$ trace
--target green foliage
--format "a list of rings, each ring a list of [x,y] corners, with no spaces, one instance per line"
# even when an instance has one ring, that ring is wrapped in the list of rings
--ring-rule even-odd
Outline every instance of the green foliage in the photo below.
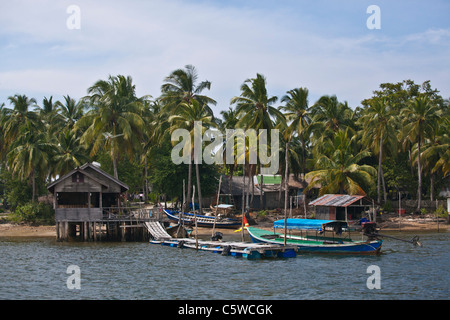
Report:
[[[117,168],[119,180],[123,182],[129,186],[129,193],[136,193],[142,191],[144,183],[143,166],[138,160],[136,156],[132,161],[126,155],[122,154],[119,156],[119,160],[117,164]],[[96,157],[96,161],[100,163],[102,170],[108,173],[112,176],[114,176],[114,171],[112,161],[110,156],[107,152],[103,151]]]
[[[22,222],[34,224],[53,224],[54,220],[54,212],[53,208],[49,205],[42,203],[30,202],[23,205],[17,207],[14,211],[10,216],[10,220],[17,223]]]
[[[177,197],[182,200],[183,188],[183,178],[185,181],[185,187],[187,190],[188,174],[188,165],[184,164],[177,165],[172,162],[171,155],[171,144],[164,144],[158,151],[158,157],[155,157],[149,166],[149,181],[152,185],[154,193],[161,194],[165,194],[170,198]],[[203,196],[209,196],[214,194],[217,189],[219,172],[214,165],[209,165],[203,164],[199,166],[200,180]],[[193,170],[193,177],[195,174],[195,170]]]
[[[420,85],[411,80],[394,83],[382,83],[371,98],[362,101],[356,109],[332,95],[324,95],[309,107],[307,87],[288,90],[281,100],[284,106],[276,107],[278,97],[269,95],[265,77],[260,74],[244,81],[240,88],[240,95],[230,99],[235,108],[221,112],[223,122],[216,118],[210,106],[216,104],[215,100],[201,93],[211,88],[211,81],[200,81],[196,70],[191,64],[182,69],[174,70],[164,81],[159,97],[151,101],[149,96],[136,97],[136,89],[131,78],[120,75],[97,81],[88,90],[88,96],[77,101],[66,95],[61,103],[45,97],[41,105],[33,98],[17,94],[8,98],[9,108],[0,102],[0,196],[7,199],[9,207],[25,220],[40,219],[45,209],[28,203],[47,193],[46,186],[50,177],[55,178],[88,161],[99,161],[102,169],[117,177],[129,186],[132,193],[142,191],[146,179],[153,188],[152,200],[164,193],[168,199],[182,198],[183,178],[187,184],[200,184],[195,180],[197,166],[191,164],[192,174],[188,177],[189,165],[175,165],[171,159],[170,133],[175,129],[182,128],[192,131],[192,122],[201,120],[204,129],[221,125],[221,130],[238,128],[257,129],[277,128],[281,130],[280,140],[289,139],[288,165],[290,173],[303,173],[315,180],[308,188],[312,189],[315,181],[321,186],[321,192],[367,193],[373,198],[380,197],[383,177],[388,196],[400,190],[415,198],[419,194],[427,194],[433,182],[436,193],[445,182],[442,178],[450,173],[450,155],[449,140],[450,116],[449,100],[444,100],[427,80]],[[198,166],[202,196],[215,195],[219,174],[242,175],[243,166],[235,164],[219,166],[202,164]],[[245,172],[259,173],[259,163]],[[281,140],[280,159],[284,159],[285,145]],[[284,174],[285,161],[280,161],[279,173]],[[319,193],[315,188],[310,195]]]
[[[439,217],[444,218],[448,218],[448,213],[446,209],[445,209],[443,205],[439,205],[438,209],[433,213]]]
[[[262,211],[258,211],[257,216],[260,218],[265,218],[267,216],[268,212],[267,210],[260,210]]]
[[[392,205],[391,201],[388,200],[383,206],[383,212],[388,212],[392,211]]]
[[[409,165],[408,156],[406,153],[399,153],[397,158],[387,157],[383,164],[383,169],[387,191],[389,193],[397,192],[398,189],[402,190],[402,192],[407,191],[410,195],[414,195],[417,190],[417,179],[415,175],[415,171],[411,172],[411,166]]]

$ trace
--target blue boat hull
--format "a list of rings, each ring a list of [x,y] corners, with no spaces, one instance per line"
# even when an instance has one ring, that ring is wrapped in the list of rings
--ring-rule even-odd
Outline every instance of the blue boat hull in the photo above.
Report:
[[[286,244],[292,245],[296,245],[298,249],[298,253],[313,253],[336,254],[379,254],[382,246],[382,240],[364,241],[330,244],[324,244],[320,241],[305,241],[305,243],[300,243],[300,241],[295,241],[287,238]],[[283,245],[284,241],[279,238],[277,240],[264,238],[251,231],[252,228],[248,228],[249,235],[254,243],[266,243]]]

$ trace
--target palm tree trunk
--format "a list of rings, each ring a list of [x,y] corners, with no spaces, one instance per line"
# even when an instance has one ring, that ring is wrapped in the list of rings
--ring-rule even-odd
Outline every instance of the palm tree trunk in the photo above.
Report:
[[[146,202],[148,198],[148,172],[147,157],[145,157],[144,162],[144,174],[145,178],[144,183],[144,191],[143,193],[144,197],[144,201]]]
[[[250,200],[250,205],[251,203],[250,207],[254,206],[253,205],[254,193],[254,186],[253,175],[254,177],[253,171],[253,167],[256,168],[256,165],[252,165],[251,176],[251,181],[250,181],[252,188],[251,192],[252,192]]]
[[[200,177],[198,163],[195,164],[196,168],[196,172],[197,186],[198,191],[199,209],[199,213],[202,214],[202,198],[200,182]],[[195,211],[195,208],[194,209]]]
[[[261,180],[260,185],[260,210],[263,210],[264,205],[263,192],[263,176],[264,175],[260,174],[260,182]]]
[[[35,172],[33,169],[31,173],[32,185],[32,202],[35,202],[36,192],[35,179],[36,181],[35,176]]]
[[[379,159],[378,164],[378,173],[377,190],[378,196],[377,200],[380,205],[381,201],[381,184],[382,166],[382,155],[383,137],[381,134],[380,143]]]
[[[285,225],[284,232],[284,245],[286,245],[286,241],[287,219],[287,213],[288,185],[288,158],[289,142],[287,142],[286,145],[285,165],[285,194],[284,213],[284,221]]]
[[[385,183],[384,174],[383,168],[381,166],[381,177],[383,189],[384,203],[387,203],[387,196]]]
[[[421,207],[422,189],[422,184],[421,165],[421,137],[419,134],[418,145],[418,198],[418,203],[417,210],[420,211]]]
[[[303,180],[305,176],[306,166],[306,158],[305,141],[302,133],[301,137],[302,149],[302,166]]]
[[[188,204],[191,198],[191,180],[192,162],[192,158],[190,158],[190,160],[188,170],[188,179],[187,194],[186,201],[183,205],[183,209],[182,211],[183,213],[187,211],[189,206]]]
[[[434,174],[432,173],[430,177],[430,200],[433,201],[434,201]]]

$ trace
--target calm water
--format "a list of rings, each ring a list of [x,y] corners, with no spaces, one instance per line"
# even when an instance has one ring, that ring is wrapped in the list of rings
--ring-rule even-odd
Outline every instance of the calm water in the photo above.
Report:
[[[249,261],[241,258],[227,257],[212,253],[152,245],[148,243],[59,243],[52,239],[26,239],[0,238],[0,299],[193,299],[197,300],[212,299],[269,299],[273,300],[310,299],[450,299],[450,233],[419,233],[423,247],[415,247],[409,244],[387,239],[383,245],[384,253],[380,256],[326,256],[304,255],[289,259]],[[67,289],[66,281],[71,274],[65,273],[70,265],[78,265],[81,272],[81,289]],[[367,268],[372,265],[380,267],[381,289],[368,289],[366,283],[372,273],[367,273]],[[409,239],[415,234],[400,233],[393,235]]]

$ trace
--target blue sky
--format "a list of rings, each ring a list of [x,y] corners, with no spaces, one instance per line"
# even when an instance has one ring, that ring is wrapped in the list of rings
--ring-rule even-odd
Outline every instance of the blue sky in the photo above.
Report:
[[[261,72],[267,79],[269,94],[281,98],[288,90],[298,87],[307,87],[310,92],[310,106],[322,95],[336,95],[340,101],[347,101],[352,108],[357,106],[384,82],[398,82],[409,78],[420,84],[428,79],[445,99],[450,97],[450,23],[448,17],[450,10],[450,0],[404,1],[355,0],[337,1],[199,0],[195,1],[155,0],[102,1],[50,0],[20,1],[3,1],[0,5],[0,101],[8,106],[7,97],[16,94],[25,94],[41,103],[44,96],[60,99],[67,94],[77,99],[87,94],[85,90],[96,81],[117,74],[130,75],[133,79],[139,96],[149,94],[157,98],[164,78],[172,71],[191,63],[197,68],[200,80],[212,81],[211,89],[207,94],[218,101],[215,111],[228,109],[230,99],[240,94],[239,87],[246,80]],[[378,5],[381,11],[381,30],[369,30],[365,23],[370,15],[366,12],[368,5]],[[66,11],[71,4],[80,7],[80,29],[70,30],[65,23],[70,16]]]

